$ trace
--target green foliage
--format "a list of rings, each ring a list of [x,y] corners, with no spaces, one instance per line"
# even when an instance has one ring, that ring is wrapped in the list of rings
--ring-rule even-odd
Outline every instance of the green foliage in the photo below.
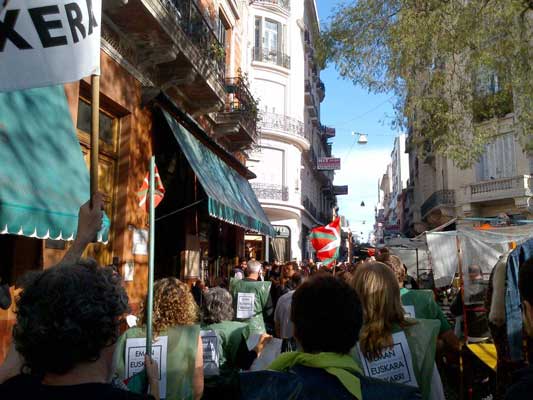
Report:
[[[376,93],[394,93],[397,97],[395,126],[412,131],[412,143],[423,149],[425,143],[430,143],[431,151],[450,157],[459,167],[470,167],[481,155],[487,142],[497,129],[476,126],[479,121],[502,116],[514,109],[517,132],[525,138],[533,133],[533,0],[358,0],[340,5],[324,28],[317,52],[322,63],[334,62],[341,76]],[[474,95],[479,71],[488,71],[505,79],[506,85],[500,92],[480,97]]]

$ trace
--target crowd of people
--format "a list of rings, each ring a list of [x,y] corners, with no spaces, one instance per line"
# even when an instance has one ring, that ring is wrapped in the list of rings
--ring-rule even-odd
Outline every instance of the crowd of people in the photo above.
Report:
[[[151,322],[146,299],[133,326],[125,329],[129,309],[128,298],[119,274],[111,268],[101,267],[80,257],[100,226],[101,197],[95,197],[92,205],[81,206],[77,238],[61,263],[29,277],[16,303],[17,315],[10,352],[0,367],[0,398],[81,399],[306,399],[412,399],[439,400],[445,397],[435,354],[442,349],[459,352],[460,341],[437,303],[432,291],[413,288],[401,259],[384,250],[374,257],[339,269],[318,268],[312,262],[303,267],[295,263],[265,265],[253,259],[244,261],[234,268],[231,276],[208,288],[201,280],[192,287],[174,277],[163,278],[154,283]],[[522,297],[525,331],[533,338],[533,259],[525,261],[519,272],[519,289]],[[527,399],[533,388],[533,370],[520,371],[518,382],[509,387],[506,399]],[[153,331],[152,355],[144,354],[148,329]]]

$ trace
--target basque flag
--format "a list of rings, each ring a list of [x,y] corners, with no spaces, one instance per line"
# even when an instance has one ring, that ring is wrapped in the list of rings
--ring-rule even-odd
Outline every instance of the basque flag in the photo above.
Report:
[[[148,199],[149,185],[149,174],[148,172],[137,195],[139,202],[139,207],[144,208],[149,213],[149,203]],[[158,172],[157,166],[155,166],[155,179],[154,202],[154,207],[157,207],[164,197],[165,191],[161,178]]]
[[[317,254],[317,258],[328,268],[333,266],[338,257],[339,249],[341,244],[340,225],[340,217],[338,217],[329,224],[325,226],[312,229],[309,237],[311,241],[311,243]]]

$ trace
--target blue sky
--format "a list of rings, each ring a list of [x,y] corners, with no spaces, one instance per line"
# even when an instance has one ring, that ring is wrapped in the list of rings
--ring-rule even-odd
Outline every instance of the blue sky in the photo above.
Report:
[[[393,108],[394,98],[390,95],[378,95],[370,94],[363,88],[354,86],[351,82],[341,78],[332,64],[320,73],[326,88],[326,96],[321,105],[321,120],[323,124],[336,128],[336,136],[333,140],[333,154],[341,159],[341,170],[336,172],[335,185],[349,185],[349,196],[338,196],[339,212],[349,218],[351,229],[359,235],[362,231],[365,241],[372,229],[374,221],[374,207],[377,203],[378,195],[378,180],[383,174],[390,159],[394,138],[398,132],[393,131],[390,126],[391,118],[394,114]],[[316,0],[321,24],[326,23],[333,7],[337,2],[333,0]],[[368,134],[368,144],[364,145],[353,144],[357,139],[350,133],[353,131]],[[366,207],[359,206],[363,200]]]

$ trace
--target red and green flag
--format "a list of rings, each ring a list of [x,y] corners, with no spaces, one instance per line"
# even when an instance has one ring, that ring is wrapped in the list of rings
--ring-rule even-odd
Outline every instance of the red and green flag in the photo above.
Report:
[[[139,207],[144,208],[148,213],[149,209],[148,193],[149,189],[149,173],[147,173],[146,177],[145,177],[141,187],[137,193]],[[157,207],[163,199],[165,193],[165,189],[164,187],[156,165],[155,170],[155,180],[154,203],[154,207]]]
[[[312,229],[309,237],[312,245],[316,252],[318,260],[322,262],[328,268],[332,267],[335,263],[338,256],[341,243],[340,224],[340,218],[338,217],[326,226],[318,227]]]

